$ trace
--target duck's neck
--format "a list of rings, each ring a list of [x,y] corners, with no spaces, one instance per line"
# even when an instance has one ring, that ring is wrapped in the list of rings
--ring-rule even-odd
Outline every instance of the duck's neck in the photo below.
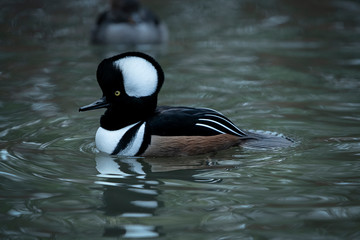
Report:
[[[135,123],[141,121],[145,121],[151,116],[152,116],[156,108],[156,103],[154,104],[147,104],[140,107],[129,106],[126,108],[116,108],[112,107],[108,108],[105,112],[101,117],[100,122],[101,127],[107,130],[117,130]]]

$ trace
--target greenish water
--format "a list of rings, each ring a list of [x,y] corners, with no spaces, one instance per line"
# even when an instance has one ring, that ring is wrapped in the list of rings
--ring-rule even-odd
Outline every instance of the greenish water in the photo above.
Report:
[[[360,8],[359,1],[328,0],[311,2],[274,0],[266,1],[235,0],[221,1],[143,1],[168,23],[171,40],[164,46],[93,46],[89,44],[89,33],[97,13],[106,6],[102,0],[54,1],[36,0],[32,1],[18,0],[0,2],[0,239],[120,239],[124,238],[195,239],[360,239]],[[214,108],[224,113],[241,128],[271,131],[281,133],[296,140],[296,146],[287,149],[265,150],[233,148],[214,155],[185,158],[116,158],[99,153],[94,146],[94,137],[102,110],[80,113],[77,108],[101,97],[95,78],[96,67],[103,58],[128,50],[140,50],[155,55],[165,71],[166,80],[158,101],[163,105],[179,105]]]

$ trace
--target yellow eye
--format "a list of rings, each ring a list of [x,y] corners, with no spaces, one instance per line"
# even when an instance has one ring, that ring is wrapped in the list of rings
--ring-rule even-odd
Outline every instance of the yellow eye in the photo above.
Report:
[[[115,91],[114,95],[116,96],[120,96],[120,91],[116,90],[118,91]]]

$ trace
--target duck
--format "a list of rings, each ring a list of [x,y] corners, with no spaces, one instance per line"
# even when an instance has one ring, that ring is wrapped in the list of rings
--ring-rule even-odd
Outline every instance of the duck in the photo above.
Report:
[[[165,79],[163,70],[160,65],[153,57],[141,52],[126,52],[103,60],[99,63],[96,73],[97,81],[102,91],[102,96],[99,100],[79,108],[80,112],[104,108],[107,109],[100,119],[100,125],[95,136],[96,148],[100,151],[111,155],[128,156],[145,156],[157,157],[188,156],[213,153],[250,142],[259,142],[252,145],[279,146],[288,146],[292,141],[285,137],[246,131],[239,128],[228,118],[218,111],[208,108],[180,106],[157,106],[158,96]]]
[[[95,44],[158,44],[166,42],[168,38],[168,31],[166,25],[151,11],[141,5],[138,0],[110,0],[110,9],[100,14],[92,31],[91,38],[91,42]]]

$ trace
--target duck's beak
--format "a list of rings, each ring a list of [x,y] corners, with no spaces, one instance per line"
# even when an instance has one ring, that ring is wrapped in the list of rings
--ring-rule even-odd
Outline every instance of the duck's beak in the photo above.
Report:
[[[106,99],[106,98],[104,95],[103,97],[96,101],[92,103],[85,106],[79,108],[79,112],[84,111],[92,110],[96,109],[105,108],[109,107],[110,105]]]

